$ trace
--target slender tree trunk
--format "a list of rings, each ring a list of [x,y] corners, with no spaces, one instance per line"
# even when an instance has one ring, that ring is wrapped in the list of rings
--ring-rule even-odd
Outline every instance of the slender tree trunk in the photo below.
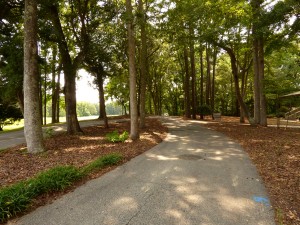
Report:
[[[251,0],[251,4],[253,17],[253,24],[252,28],[253,42],[253,50],[254,58],[253,56],[254,72],[254,119],[255,123],[263,126],[267,126],[266,100],[264,93],[264,38],[263,33],[260,28],[262,28],[260,23],[261,15],[261,4],[264,2],[261,0]]]
[[[206,53],[207,69],[206,86],[206,105],[210,106],[211,90],[211,64],[210,60],[209,47],[207,43],[206,48]]]
[[[41,125],[43,125],[43,99],[42,84],[42,80],[41,71],[42,70],[38,69],[39,85],[39,109],[41,120]]]
[[[103,80],[103,75],[99,74],[97,74],[97,78],[99,91],[99,100],[100,114],[99,118],[100,118],[104,120],[104,126],[105,128],[109,128],[107,116],[106,112],[105,103],[104,93]]]
[[[44,98],[44,102],[43,100],[44,104],[43,107],[44,123],[46,126],[47,122],[47,76],[46,72],[47,74],[47,69],[45,69],[44,80],[44,92],[43,94]]]
[[[260,98],[259,79],[259,69],[258,58],[259,60],[258,51],[258,40],[254,40],[253,42],[253,46],[254,52],[253,50],[254,57],[253,55],[254,63],[254,122],[255,124],[259,124],[260,122]]]
[[[57,112],[56,117],[56,123],[59,123],[60,121],[60,95],[61,90],[60,89],[60,79],[62,64],[60,64],[59,67],[58,72],[58,76],[56,86],[56,91],[57,101],[56,114]]]
[[[266,98],[264,92],[264,52],[263,37],[260,37],[259,42],[259,80],[260,98],[260,125],[265,126],[267,126],[267,121],[266,102]]]
[[[191,69],[191,80],[192,98],[191,104],[192,108],[192,119],[196,119],[196,76],[195,59],[194,41],[193,39],[194,35],[194,31],[192,27],[190,25],[189,31],[191,40],[190,41],[190,51]]]
[[[61,57],[61,60],[63,67],[65,82],[65,86],[64,91],[66,103],[66,112],[67,130],[68,134],[73,134],[82,133],[77,117],[76,106],[76,72],[78,68],[79,64],[83,58],[83,54],[78,54],[72,62],[71,55],[70,57],[68,46],[61,24],[57,7],[53,4],[49,9],[51,16],[51,20],[59,38],[58,44]]]
[[[203,51],[201,47],[200,52],[200,102],[201,108],[204,104],[204,73],[203,56]],[[203,120],[204,118],[204,116],[202,112],[200,115],[200,119]]]
[[[216,68],[217,52],[217,51],[215,48],[213,55],[213,63],[212,67],[213,66],[212,70],[213,70],[212,74],[212,78],[211,93],[211,105],[212,113],[214,113],[215,109],[215,84]]]
[[[187,118],[191,118],[190,95],[190,81],[189,64],[188,55],[188,51],[186,47],[184,47],[184,55],[185,73],[184,91],[185,105],[184,103],[185,109],[185,117]]]
[[[246,117],[251,124],[253,123],[251,119],[250,118],[250,114],[245,103],[244,102],[243,97],[242,97],[239,85],[238,69],[237,65],[237,61],[233,50],[230,48],[216,43],[216,45],[222,48],[227,52],[230,57],[231,61],[231,66],[234,82],[235,90],[238,103],[244,112]]]
[[[141,17],[140,21],[141,33],[141,44],[140,65],[141,70],[140,77],[140,128],[144,128],[145,126],[145,120],[146,114],[145,110],[146,102],[146,84],[147,64],[147,40],[146,25],[146,21],[143,0],[139,0],[139,12]]]
[[[56,62],[57,50],[56,45],[53,45],[52,48],[52,63],[51,67],[52,77],[51,86],[52,94],[51,109],[52,107],[51,119],[51,123],[56,123],[56,119],[57,101],[56,83]]]
[[[44,152],[43,136],[41,124],[42,119],[39,110],[40,109],[39,102],[39,80],[38,65],[37,58],[38,60],[37,43],[37,0],[25,0],[24,42],[24,106],[24,132],[27,145],[28,152],[33,153]]]
[[[128,47],[129,69],[130,94],[130,114],[131,122],[130,137],[133,141],[139,139],[138,115],[137,99],[136,80],[136,76],[135,55],[135,41],[134,34],[133,17],[131,0],[126,0],[126,8],[127,16],[131,18],[127,18],[127,27]]]

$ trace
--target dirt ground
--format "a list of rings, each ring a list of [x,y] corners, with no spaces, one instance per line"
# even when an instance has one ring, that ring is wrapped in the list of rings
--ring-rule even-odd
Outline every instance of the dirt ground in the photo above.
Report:
[[[207,118],[207,127],[214,130],[224,133],[232,139],[240,143],[247,152],[258,170],[266,185],[276,215],[276,219],[279,225],[300,225],[300,133],[300,129],[292,128],[282,129],[260,127],[256,127],[248,125],[241,125],[238,118],[232,117],[222,117],[221,121],[215,122]],[[72,165],[81,167],[92,161],[100,156],[114,152],[118,152],[122,154],[124,158],[123,163],[140,154],[148,150],[163,140],[167,134],[167,128],[162,126],[158,120],[147,118],[147,128],[142,130],[140,134],[140,140],[134,142],[130,141],[123,143],[109,143],[105,138],[106,133],[116,130],[122,132],[129,129],[129,122],[119,123],[110,123],[110,129],[99,126],[84,128],[84,134],[77,136],[70,136],[66,134],[61,134],[48,139],[45,141],[47,152],[35,155],[27,154],[25,144],[0,152],[0,186],[6,186],[33,176],[39,172],[50,168],[57,165]],[[28,211],[30,211],[39,206],[50,202],[87,181],[89,179],[93,179],[114,168],[115,167],[111,167],[90,175],[87,179],[75,184],[63,193],[51,193],[43,195],[36,199]],[[274,120],[270,120],[270,124],[275,124]]]
[[[239,118],[229,117],[222,117],[221,122],[209,123],[206,126],[212,129],[223,133],[241,144],[241,145],[246,151],[257,168],[260,175],[263,179],[269,194],[269,196],[275,211],[277,223],[280,225],[300,225],[300,128],[282,128],[278,129],[275,127],[257,127],[239,123]],[[276,120],[272,119],[267,122],[270,124],[276,124]],[[293,122],[292,124],[300,126],[300,122]]]

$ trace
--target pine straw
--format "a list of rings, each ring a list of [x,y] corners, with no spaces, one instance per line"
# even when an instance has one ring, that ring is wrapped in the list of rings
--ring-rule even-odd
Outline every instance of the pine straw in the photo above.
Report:
[[[221,132],[225,134],[234,140],[238,141],[248,154],[259,171],[260,175],[263,179],[269,194],[276,216],[276,220],[278,224],[293,225],[300,225],[300,129],[298,128],[279,129],[271,127],[258,127],[239,124],[239,118],[227,117],[223,117],[220,123],[210,123],[206,125],[214,130]]]

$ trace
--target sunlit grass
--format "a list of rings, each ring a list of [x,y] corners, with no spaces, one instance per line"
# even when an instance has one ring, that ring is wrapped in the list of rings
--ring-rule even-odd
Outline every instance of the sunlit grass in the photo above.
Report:
[[[6,133],[8,132],[20,130],[24,128],[24,119],[17,121],[13,124],[4,126],[3,130],[0,134],[2,133]],[[98,118],[97,114],[96,116],[94,116],[78,117],[79,122],[80,121],[93,120]],[[61,122],[59,123],[65,123],[66,121],[66,117],[60,117],[59,121]],[[51,117],[47,117],[46,120],[47,125],[51,124]]]

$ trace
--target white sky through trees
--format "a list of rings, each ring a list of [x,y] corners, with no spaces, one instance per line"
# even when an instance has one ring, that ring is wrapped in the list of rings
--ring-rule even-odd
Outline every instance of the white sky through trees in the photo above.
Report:
[[[76,94],[77,102],[84,102],[97,103],[99,102],[98,91],[95,87],[96,87],[93,83],[93,77],[85,71],[80,69],[78,73],[80,78],[76,80]]]

